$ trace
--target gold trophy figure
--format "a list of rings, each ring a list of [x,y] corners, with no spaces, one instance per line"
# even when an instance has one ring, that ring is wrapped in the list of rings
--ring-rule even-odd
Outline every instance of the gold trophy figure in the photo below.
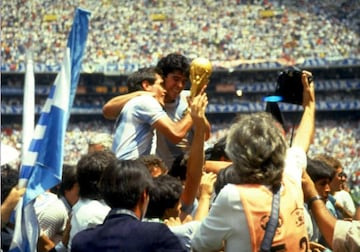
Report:
[[[196,58],[191,62],[190,67],[190,83],[191,81],[190,96],[191,98],[195,97],[201,90],[204,86],[208,84],[210,75],[211,75],[212,71],[212,67],[211,62],[207,59],[199,57],[200,58]]]

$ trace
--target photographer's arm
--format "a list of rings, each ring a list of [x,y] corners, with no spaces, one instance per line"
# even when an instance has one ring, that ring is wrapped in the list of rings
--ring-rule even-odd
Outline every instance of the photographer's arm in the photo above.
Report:
[[[298,128],[293,142],[293,146],[301,147],[306,153],[308,151],[309,147],[313,140],[315,131],[315,99],[314,82],[309,83],[309,79],[308,77],[312,76],[310,72],[303,71],[302,75],[303,93],[303,105],[304,111]]]

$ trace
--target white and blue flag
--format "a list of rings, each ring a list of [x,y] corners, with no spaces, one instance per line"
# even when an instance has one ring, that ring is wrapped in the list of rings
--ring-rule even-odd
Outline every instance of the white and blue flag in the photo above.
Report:
[[[39,226],[34,209],[33,204],[37,196],[56,185],[61,181],[63,161],[64,144],[66,129],[76,91],[81,69],[82,60],[87,38],[90,12],[77,7],[71,30],[69,34],[67,46],[65,50],[60,72],[58,74],[43,108],[33,134],[33,137],[27,150],[24,155],[20,171],[19,187],[27,186],[23,199],[19,201],[16,211],[16,218],[14,235],[10,249],[12,251],[32,252],[36,251],[37,241],[39,234]]]

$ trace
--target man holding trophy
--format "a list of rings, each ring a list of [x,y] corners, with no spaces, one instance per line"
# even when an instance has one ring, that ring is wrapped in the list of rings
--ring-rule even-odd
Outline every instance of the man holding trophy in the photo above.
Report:
[[[172,53],[164,57],[158,62],[157,67],[161,69],[162,73],[166,92],[164,109],[169,117],[175,122],[180,121],[188,111],[189,101],[198,94],[204,93],[210,77],[212,69],[210,62],[203,58],[197,58],[190,65],[186,57],[180,54]],[[161,157],[170,170],[175,159],[180,156],[185,154],[189,150],[192,140],[192,134],[190,129],[187,136],[179,142],[175,144],[158,132],[156,135],[156,155]],[[113,120],[117,118],[126,102],[137,96],[144,95],[152,95],[152,93],[143,91],[138,91],[118,96],[113,98],[106,103],[103,108],[103,114],[105,118]],[[205,138],[207,140],[210,135],[210,125],[207,120],[207,126]],[[186,83],[190,76],[191,88],[190,90],[184,90]]]
[[[167,91],[165,98],[165,110],[169,116],[174,121],[179,121],[188,111],[188,104],[195,96],[205,92],[206,87],[208,84],[212,69],[211,64],[208,60],[193,60],[190,65],[185,57],[179,54],[170,54],[158,61],[158,67],[163,70],[164,86]],[[189,151],[192,141],[193,135],[193,131],[191,128],[186,137],[181,140],[178,144],[174,145],[162,134],[157,134],[157,143],[156,154],[161,157],[170,170],[176,158],[178,159],[185,155]],[[210,124],[207,120],[207,128],[205,138],[206,141],[210,136]],[[184,90],[186,83],[189,78],[191,86],[190,90]]]

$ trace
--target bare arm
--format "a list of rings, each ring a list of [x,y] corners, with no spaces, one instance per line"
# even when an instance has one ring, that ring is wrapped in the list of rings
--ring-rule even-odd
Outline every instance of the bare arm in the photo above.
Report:
[[[230,161],[224,161],[210,160],[206,160],[204,167],[205,171],[207,172],[211,172],[216,174],[221,170],[227,167],[233,163]]]
[[[166,116],[156,121],[153,125],[154,129],[155,128],[163,134],[170,141],[175,144],[179,143],[186,135],[188,131],[192,126],[193,121],[189,113],[187,113],[180,121],[176,122],[172,121],[168,116]]]
[[[216,176],[217,177],[215,173],[203,173],[201,180],[200,187],[199,203],[194,217],[194,220],[198,220],[200,221],[204,219],[208,214],[210,206],[211,198],[212,194],[214,190],[214,184],[216,180]]]
[[[184,190],[181,196],[181,202],[186,205],[192,205],[194,201],[197,194],[201,179],[202,174],[202,170],[204,163],[205,153],[204,155],[205,130],[206,126],[205,117],[205,113],[206,107],[208,103],[207,97],[205,93],[197,96],[193,99],[191,106],[191,116],[193,120],[194,126],[194,136],[192,144],[190,150],[189,158],[187,164],[187,169]]]
[[[205,131],[205,138],[204,140],[206,141],[210,138],[211,126],[210,122],[208,121],[206,117],[205,118],[205,126],[206,124]]]
[[[117,96],[109,100],[103,107],[103,114],[105,118],[110,120],[114,120],[117,118],[125,104],[131,99],[137,96],[144,95],[153,95],[153,93],[145,91],[137,91],[126,94]]]
[[[303,71],[302,77],[303,91],[303,103],[304,111],[298,128],[293,142],[293,146],[301,147],[306,153],[308,150],[310,145],[313,141],[315,130],[315,101],[314,82],[308,83],[308,76],[311,76],[311,72]]]
[[[9,194],[1,205],[1,227],[3,227],[7,224],[10,219],[12,212],[16,206],[18,202],[22,196],[25,192],[26,188],[25,187],[18,189],[17,187],[13,187],[10,192]]]
[[[359,205],[356,209],[354,217],[354,220],[360,220],[360,207]]]
[[[340,211],[343,215],[344,217],[345,218],[343,219],[352,220],[352,216],[353,217],[352,213],[345,208],[342,204],[337,201],[336,200],[335,205],[336,209]]]
[[[206,115],[204,119],[205,121],[205,141],[209,139],[210,137],[211,129],[211,125],[207,118],[206,119]],[[196,96],[201,95],[203,95],[206,91],[207,85],[204,85],[200,91]],[[188,102],[189,104],[190,97],[188,97]]]
[[[192,118],[188,112],[180,121],[175,122],[168,117],[166,117],[162,118],[155,122],[153,126],[159,131],[170,141],[174,144],[176,144],[180,142],[186,135],[193,125],[193,121]],[[206,141],[210,136],[210,123],[205,118],[205,126],[203,134],[204,134],[204,141]]]
[[[309,207],[313,215],[321,233],[325,239],[328,244],[331,245],[333,240],[333,236],[336,222],[336,218],[329,212],[325,205],[323,201],[319,199],[312,202]],[[312,198],[318,195],[318,193],[313,182],[305,170],[302,178],[302,186],[304,194],[305,202],[308,202]]]

